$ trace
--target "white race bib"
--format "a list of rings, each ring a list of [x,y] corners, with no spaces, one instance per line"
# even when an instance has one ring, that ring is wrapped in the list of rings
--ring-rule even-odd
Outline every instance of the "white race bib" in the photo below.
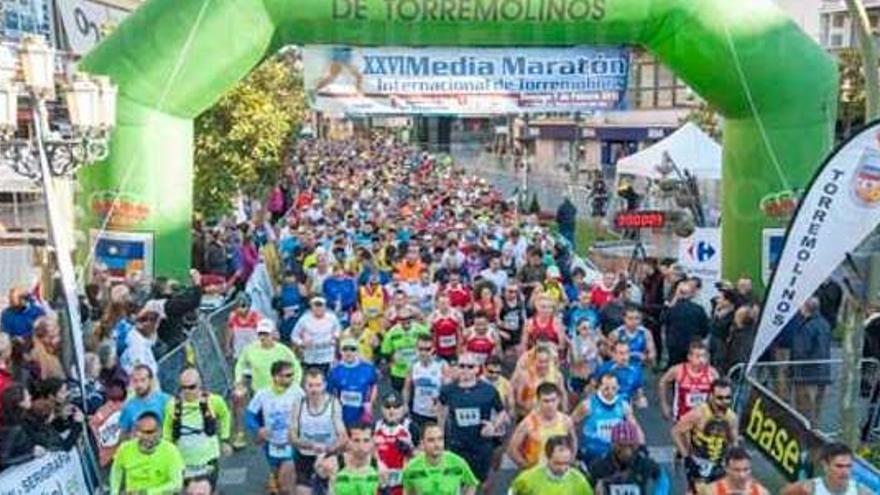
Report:
[[[416,348],[408,348],[400,349],[395,353],[396,361],[410,365],[415,362],[417,357]]]
[[[705,403],[708,395],[707,393],[693,392],[686,396],[686,403],[688,407],[692,408],[696,408]]]
[[[455,335],[443,335],[445,336],[440,336],[438,341],[439,343],[439,347],[446,348],[453,347],[457,344],[457,339]]]
[[[317,363],[321,364],[333,361],[335,350],[332,340],[328,342],[316,343],[304,350],[304,361],[307,363]]]
[[[354,407],[361,407],[363,403],[363,398],[361,392],[353,391],[342,391],[340,394],[340,400],[343,406]]]
[[[608,495],[641,495],[641,490],[637,485],[633,484],[618,484],[614,485],[608,486]]]
[[[456,421],[459,427],[468,427],[477,426],[481,424],[480,408],[457,408],[455,411]]]
[[[121,438],[121,429],[119,423],[119,419],[121,415],[121,411],[116,411],[107,418],[103,424],[99,427],[97,437],[98,442],[101,447],[109,448],[119,445]]]
[[[388,475],[387,480],[388,480],[386,486],[389,487],[396,487],[402,485],[402,470],[394,469],[387,471]]]
[[[293,447],[288,444],[278,444],[270,443],[268,447],[268,453],[269,457],[276,459],[290,459],[293,455]]]
[[[611,419],[607,420],[597,421],[597,433],[599,438],[607,442],[611,442],[612,429],[616,424],[620,423],[620,419]]]

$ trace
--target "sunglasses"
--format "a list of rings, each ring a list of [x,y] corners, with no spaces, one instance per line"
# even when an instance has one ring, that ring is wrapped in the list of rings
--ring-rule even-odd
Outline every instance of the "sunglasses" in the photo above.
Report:
[[[292,373],[285,373],[277,375],[284,378],[293,378],[294,376],[294,374]]]
[[[152,435],[157,434],[159,430],[157,429],[154,429],[150,430],[139,430],[139,433],[143,435]]]
[[[199,387],[198,384],[191,384],[187,385],[181,384],[180,387],[183,390],[194,390],[198,388]]]
[[[355,346],[344,346],[343,348],[342,346],[342,351],[350,351],[352,352],[357,351],[357,347]]]
[[[434,349],[430,347],[419,347],[416,349],[420,352],[430,352]]]
[[[460,363],[457,365],[461,368],[468,369],[475,369],[479,366],[471,364],[462,364]]]
[[[725,402],[729,402],[732,401],[732,396],[730,395],[717,395],[719,396],[715,396],[715,399],[719,401]]]

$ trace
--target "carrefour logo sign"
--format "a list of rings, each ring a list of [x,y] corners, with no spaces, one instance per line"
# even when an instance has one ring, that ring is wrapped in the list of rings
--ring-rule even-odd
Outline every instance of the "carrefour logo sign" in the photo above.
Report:
[[[693,260],[702,263],[712,260],[717,255],[717,249],[710,242],[701,240],[689,243],[687,250],[689,257]]]

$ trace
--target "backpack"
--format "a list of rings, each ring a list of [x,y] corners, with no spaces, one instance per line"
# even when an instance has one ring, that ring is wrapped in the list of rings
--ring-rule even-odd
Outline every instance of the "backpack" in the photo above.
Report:
[[[199,408],[202,416],[203,424],[203,429],[201,432],[208,436],[213,436],[217,434],[218,427],[216,417],[210,409],[208,402],[209,396],[208,392],[202,392],[199,401]],[[172,439],[176,443],[182,435],[182,418],[183,400],[181,396],[175,398],[174,410],[172,418]]]

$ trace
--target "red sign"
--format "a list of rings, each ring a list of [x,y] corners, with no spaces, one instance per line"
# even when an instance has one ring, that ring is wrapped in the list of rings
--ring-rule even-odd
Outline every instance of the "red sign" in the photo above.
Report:
[[[622,212],[618,213],[615,219],[615,225],[617,229],[628,229],[647,228],[658,229],[664,227],[666,220],[666,213],[658,211],[634,211],[632,212]]]

